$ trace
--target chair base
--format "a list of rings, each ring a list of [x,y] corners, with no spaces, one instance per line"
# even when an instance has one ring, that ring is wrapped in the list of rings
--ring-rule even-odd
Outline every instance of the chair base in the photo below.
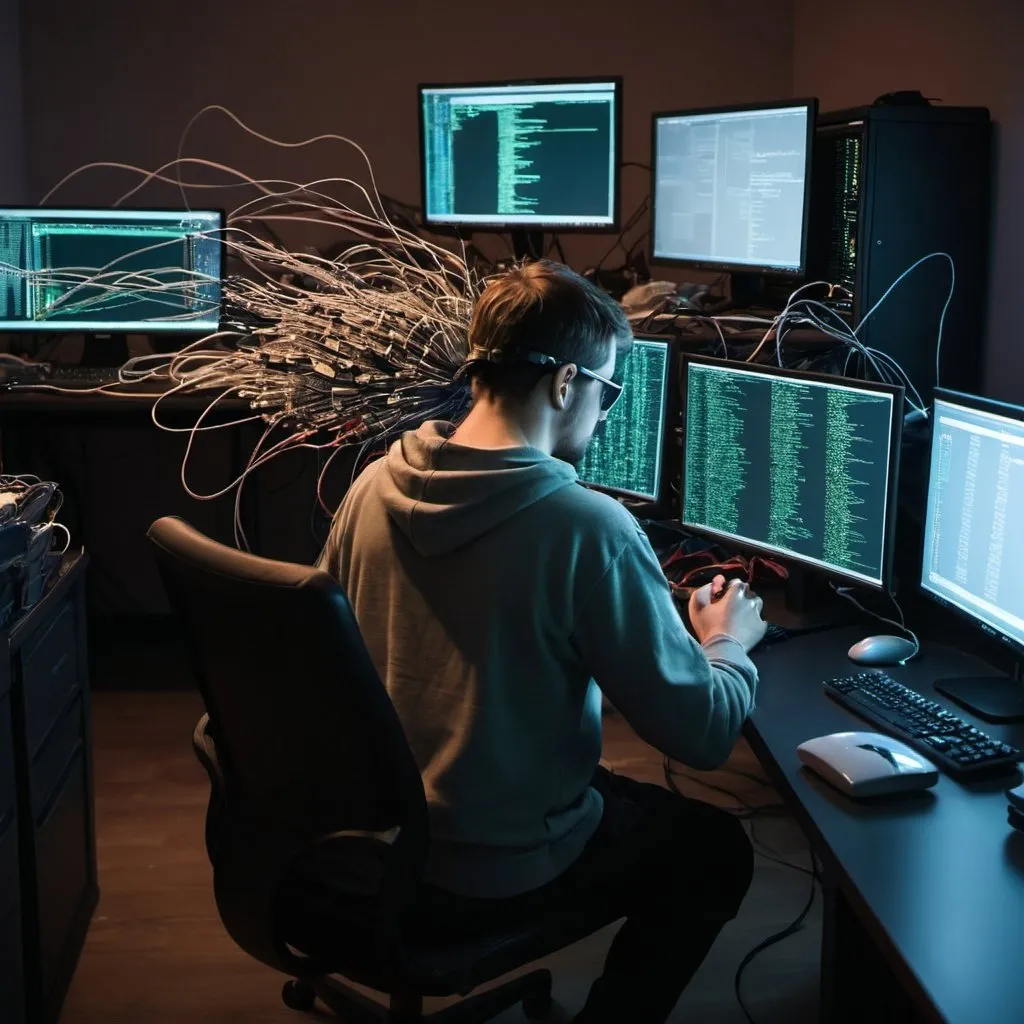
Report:
[[[377,1003],[343,981],[333,977],[289,981],[284,986],[282,997],[286,1005],[296,1010],[311,1011],[317,998],[346,1024],[485,1024],[510,1007],[521,1001],[526,1019],[538,1021],[546,1018],[552,1006],[552,976],[549,970],[536,970],[464,999],[432,1014],[424,1015],[422,997],[409,994],[391,994],[389,1008]]]

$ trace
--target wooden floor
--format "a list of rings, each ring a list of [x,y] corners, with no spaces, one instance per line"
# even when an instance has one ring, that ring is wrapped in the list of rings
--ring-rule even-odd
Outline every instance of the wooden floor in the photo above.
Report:
[[[191,731],[202,710],[198,696],[191,692],[103,692],[94,695],[94,730],[98,849],[101,899],[64,1011],[61,1024],[185,1024],[299,1022],[302,1018],[282,1006],[279,996],[282,978],[235,949],[216,916],[202,836],[207,782],[191,751]],[[705,964],[682,997],[671,1021],[705,1024],[742,1024],[745,1020],[732,991],[735,968],[749,948],[793,921],[809,895],[808,877],[759,856],[754,884],[739,917],[726,928]],[[744,973],[743,994],[757,1024],[801,1024],[816,1019],[820,917],[813,912],[802,932],[762,954]],[[606,931],[551,958],[558,1007],[550,1020],[565,1021],[582,1005],[589,982],[598,972],[612,929]],[[619,771],[661,782],[661,759],[612,714],[606,720],[605,760]],[[757,823],[757,837],[796,863],[807,864],[806,844],[790,820],[771,818]],[[749,803],[776,803],[773,791],[731,773],[712,773],[707,780],[742,794]],[[756,774],[759,770],[749,750],[741,744],[727,766]],[[729,803],[728,797],[692,786],[687,790],[715,802]],[[508,1024],[525,1020],[517,1008],[497,1019]]]

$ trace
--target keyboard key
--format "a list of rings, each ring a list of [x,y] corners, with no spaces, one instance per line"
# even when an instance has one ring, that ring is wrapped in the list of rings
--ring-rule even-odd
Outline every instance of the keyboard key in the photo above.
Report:
[[[958,716],[880,672],[864,672],[824,682],[824,688],[828,695],[875,726],[902,739],[953,775],[969,777],[987,772],[1012,770],[1021,758],[1021,752],[997,740]]]

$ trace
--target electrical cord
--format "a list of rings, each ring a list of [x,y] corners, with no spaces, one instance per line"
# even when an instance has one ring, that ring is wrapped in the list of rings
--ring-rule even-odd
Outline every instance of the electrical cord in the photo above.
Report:
[[[241,129],[266,143],[291,149],[328,139],[350,145],[364,159],[370,186],[345,178],[326,178],[304,183],[256,179],[216,161],[182,156],[152,172],[122,164],[89,164],[66,176],[48,196],[76,174],[95,166],[113,166],[142,175],[140,182],[117,201],[119,206],[152,180],[170,181],[182,187],[252,188],[258,193],[230,211],[224,247],[249,276],[229,276],[224,283],[224,329],[170,356],[135,360],[121,369],[117,383],[86,389],[41,385],[64,394],[98,393],[153,400],[152,419],[159,428],[188,434],[182,465],[182,484],[193,497],[204,500],[235,491],[236,542],[245,543],[239,512],[239,494],[251,473],[283,453],[300,447],[332,450],[318,478],[318,501],[325,472],[342,447],[373,443],[433,415],[454,414],[466,403],[463,388],[452,383],[464,359],[469,315],[485,282],[470,263],[466,244],[454,253],[415,234],[402,210],[378,192],[365,150],[339,135],[288,143],[254,131],[223,107],[210,106],[191,120],[181,139],[208,110],[228,116]],[[241,472],[225,487],[203,495],[188,486],[188,466],[199,434],[262,419],[266,427]],[[345,232],[347,242],[333,257],[287,251],[268,222],[323,225]],[[83,272],[70,283],[78,288],[93,281],[107,296],[164,287],[152,280],[101,270]],[[205,392],[211,399],[190,427],[163,422],[162,412],[176,395]],[[252,414],[211,423],[211,412],[227,397],[245,401]],[[230,180],[211,185],[183,181],[181,167],[209,167]],[[167,382],[160,396],[124,386],[140,380]],[[362,205],[358,208],[327,193],[341,188],[351,191]],[[284,431],[287,436],[271,444],[270,431]]]
[[[615,241],[594,267],[595,274],[601,270],[605,261],[609,258],[616,249],[623,246],[624,239],[628,232],[632,230],[641,219],[649,207],[651,196],[647,195],[627,220]],[[623,249],[624,253],[628,255],[627,250]]]
[[[956,277],[954,260],[947,252],[935,251],[920,258],[902,273],[895,280],[869,310],[860,320],[854,333],[858,335],[865,324],[902,280],[923,263],[933,258],[943,258],[948,261],[951,273],[950,287],[940,315],[937,336],[935,363],[936,373],[936,387],[940,381],[941,359],[941,351],[945,319],[955,290]]]
[[[744,971],[762,952],[791,936],[801,929],[813,905],[816,890],[819,879],[815,859],[810,851],[810,867],[792,863],[773,848],[763,842],[756,834],[756,822],[770,813],[787,810],[783,804],[751,806],[739,794],[696,777],[673,766],[670,758],[665,756],[663,766],[667,787],[682,796],[673,776],[680,775],[695,783],[713,791],[727,795],[741,808],[721,808],[748,823],[748,834],[755,854],[768,861],[811,877],[811,886],[807,902],[792,923],[761,941],[744,956],[737,968],[734,978],[734,990],[737,1001],[749,1024],[757,1024],[743,998],[742,991],[742,979]],[[766,785],[770,785],[769,780],[735,769],[726,769],[730,772]]]
[[[905,623],[905,618],[902,609],[894,596],[889,596],[899,616],[899,621],[884,616],[867,608],[862,604],[850,593],[849,588],[837,586],[834,582],[830,582],[830,588],[839,596],[850,602],[862,612],[884,623],[898,628],[910,638],[914,645],[914,651],[905,659],[903,663],[912,659],[920,652],[921,644],[915,632],[908,628]]]
[[[52,528],[62,530],[65,536],[65,542],[63,548],[58,552],[55,553],[62,556],[69,550],[72,540],[70,531],[64,524],[54,521],[51,524]]]
[[[711,791],[727,796],[739,806],[721,808],[736,817],[742,819],[752,818],[759,815],[763,815],[784,813],[786,809],[784,804],[779,803],[760,805],[752,805],[735,792],[724,787],[717,785],[687,771],[680,766],[674,765],[672,759],[666,756],[663,760],[663,773],[667,787],[678,795],[685,796],[675,781],[676,776],[682,777],[695,784]]]
[[[211,104],[190,120],[182,135],[177,158],[152,171],[110,162],[88,164],[65,176],[46,197],[89,167],[116,167],[142,176],[114,205],[120,205],[152,181],[169,181],[182,188],[247,188],[251,194],[228,214],[226,231],[215,235],[243,271],[224,280],[224,329],[171,356],[136,360],[122,369],[116,384],[89,389],[64,389],[53,383],[38,386],[68,394],[99,393],[152,400],[153,395],[129,387],[135,381],[166,382],[169,387],[153,404],[154,424],[189,435],[182,466],[182,483],[194,498],[207,499],[233,491],[243,488],[249,475],[269,460],[295,448],[330,450],[329,465],[341,447],[371,445],[434,415],[459,414],[467,395],[455,378],[466,354],[468,324],[475,301],[487,283],[462,240],[455,252],[423,237],[407,214],[412,208],[381,195],[365,150],[349,138],[327,134],[287,143],[253,130],[225,107]],[[224,163],[182,155],[190,129],[208,112],[223,116],[253,138],[291,151],[326,140],[346,145],[360,157],[369,181],[337,177],[304,182],[254,178]],[[776,361],[781,362],[788,329],[795,322],[812,322],[865,359],[882,380],[907,379],[896,361],[865,346],[833,310],[804,296],[816,286],[836,290],[825,282],[813,282],[794,291],[780,317],[712,317],[723,354],[730,355],[724,324],[741,321],[765,324],[767,332],[748,357],[754,360],[774,336]],[[203,496],[188,488],[186,468],[200,434],[259,419],[267,426],[241,473],[224,488]],[[90,283],[104,302],[132,299],[139,291],[171,304],[200,280],[164,281],[160,270],[141,275],[111,265],[61,281],[64,307],[91,300]],[[342,233],[345,242],[331,256],[287,251],[273,224],[326,226]],[[211,399],[190,428],[162,422],[163,400],[178,394],[207,394]],[[626,242],[651,206],[648,195],[629,219],[596,269],[620,246],[628,260],[647,234]],[[243,401],[251,413],[222,424],[209,415],[226,396]],[[227,179],[210,184],[184,181],[183,168],[203,168]],[[648,164],[626,163],[646,171]]]
[[[754,317],[743,318],[751,322],[764,322],[769,326],[756,347],[746,356],[746,361],[754,361],[769,342],[774,338],[777,364],[783,366],[782,347],[788,321],[805,320],[850,348],[844,373],[848,372],[850,358],[855,350],[862,355],[881,381],[903,384],[908,392],[907,402],[919,417],[928,418],[927,406],[914,383],[899,363],[889,354],[864,345],[859,338],[860,330],[902,280],[921,264],[932,258],[944,258],[950,262],[951,285],[940,315],[936,352],[936,364],[937,382],[941,363],[941,347],[945,320],[955,287],[955,267],[950,256],[942,252],[933,252],[919,259],[896,278],[854,329],[831,307],[822,302],[806,298],[798,298],[802,292],[818,287],[828,288],[827,299],[837,291],[849,292],[844,287],[824,281],[810,282],[797,288],[789,297],[781,313],[771,320]],[[713,317],[713,321],[741,318],[734,315]],[[831,324],[823,322],[823,316],[830,320]]]
[[[782,853],[762,840],[756,833],[756,825],[760,819],[754,817],[747,820],[748,833],[756,854],[764,859],[804,874],[809,875],[813,873],[810,869],[794,863],[786,858]]]
[[[745,955],[738,966],[734,979],[734,990],[737,1001],[749,1024],[757,1024],[743,998],[741,988],[743,973],[758,955],[767,949],[793,935],[801,929],[812,908],[819,879],[816,863],[812,854],[810,859],[811,869],[801,869],[809,872],[811,876],[810,892],[807,901],[798,915],[790,925],[766,938]],[[791,867],[796,865],[785,865]]]

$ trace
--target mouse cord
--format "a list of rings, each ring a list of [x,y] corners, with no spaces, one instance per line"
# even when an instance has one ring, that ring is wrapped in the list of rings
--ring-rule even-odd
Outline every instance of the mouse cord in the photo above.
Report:
[[[676,781],[677,776],[683,778],[696,785],[731,798],[734,802],[733,806],[727,807],[720,804],[713,805],[738,818],[748,820],[760,815],[763,816],[786,812],[786,806],[780,802],[758,805],[750,804],[740,795],[734,791],[701,778],[699,774],[687,770],[665,755],[663,759],[663,771],[666,787],[681,796],[692,799],[690,795],[682,791]],[[768,781],[737,772],[756,781],[762,785],[771,786]]]
[[[813,905],[818,881],[817,865],[813,853],[810,858],[811,867],[804,870],[811,874],[810,892],[804,907],[794,921],[784,929],[768,937],[747,953],[739,965],[734,978],[734,990],[737,1001],[749,1024],[757,1024],[742,997],[741,990],[742,974],[746,968],[761,952],[796,933],[801,929]],[[796,868],[796,865],[786,865]]]
[[[755,854],[776,864],[810,876],[811,887],[807,902],[795,920],[785,928],[767,937],[746,954],[738,966],[734,978],[735,996],[748,1024],[757,1024],[743,999],[741,988],[743,973],[753,960],[763,951],[791,936],[801,929],[812,907],[819,878],[816,860],[809,848],[810,866],[804,867],[787,859],[776,849],[763,841],[756,833],[755,826],[759,819],[786,809],[782,804],[752,805],[735,792],[702,779],[685,770],[666,756],[662,762],[666,785],[677,794],[684,796],[675,780],[675,776],[680,776],[707,789],[730,796],[739,806],[724,809],[748,825],[748,834]],[[770,786],[768,781],[741,771],[724,770]]]
[[[889,595],[899,616],[899,621],[884,616],[865,607],[850,593],[849,588],[839,587],[830,582],[831,589],[837,594],[853,604],[864,613],[882,622],[895,627],[899,629],[910,638],[914,645],[914,652],[904,661],[908,661],[920,652],[921,646],[919,638],[905,623],[904,613],[893,595]]]

